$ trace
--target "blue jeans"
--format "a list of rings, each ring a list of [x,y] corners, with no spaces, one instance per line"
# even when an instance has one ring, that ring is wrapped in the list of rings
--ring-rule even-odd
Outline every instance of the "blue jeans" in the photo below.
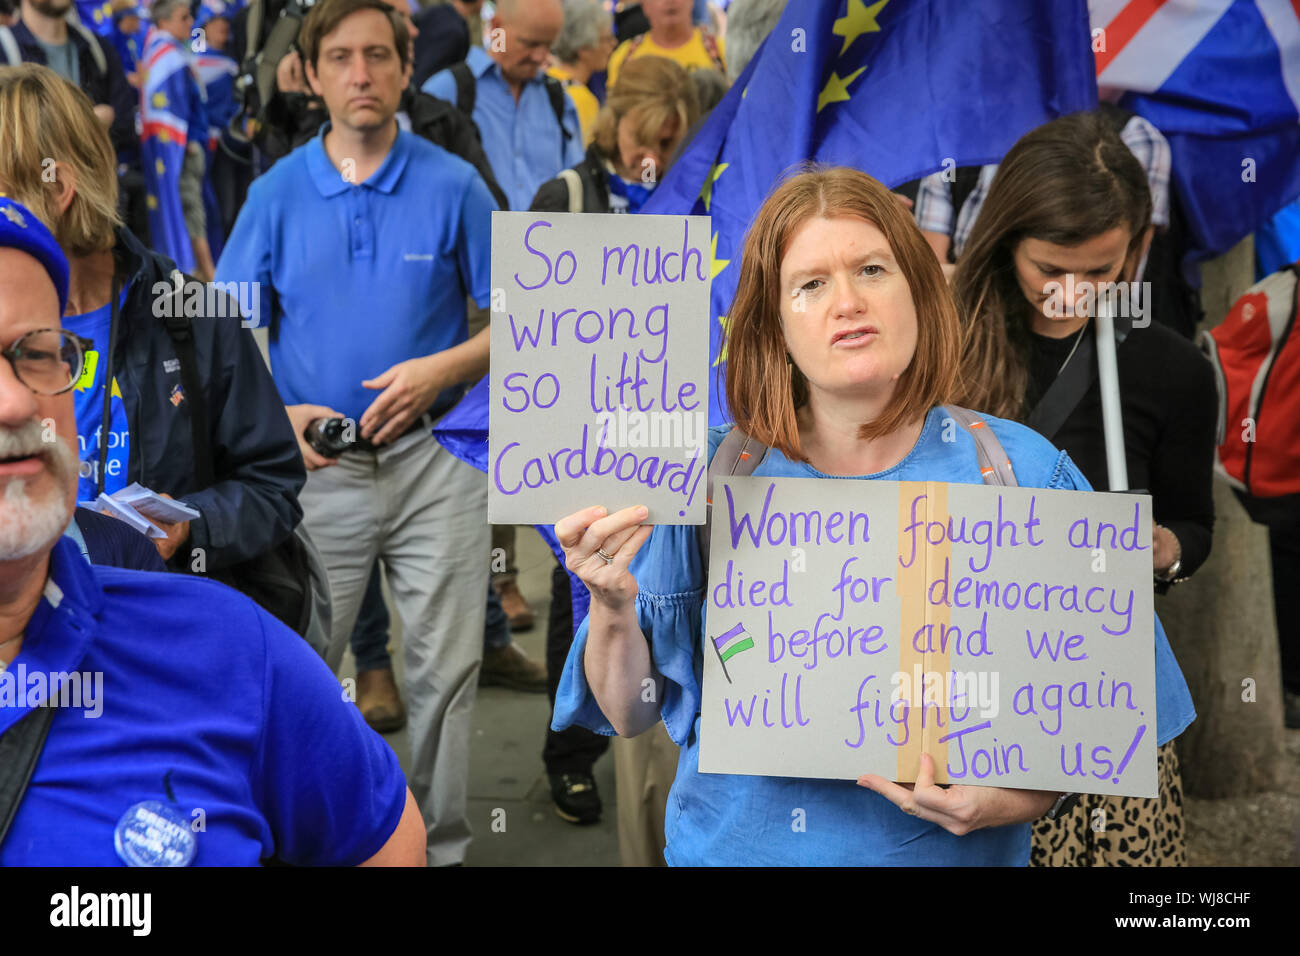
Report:
[[[392,669],[392,662],[387,647],[390,624],[389,614],[383,598],[379,567],[377,562],[373,568],[350,640],[351,649],[356,659],[357,673],[375,670]],[[484,640],[484,649],[500,649],[512,643],[508,622],[496,592],[489,586],[488,590]]]

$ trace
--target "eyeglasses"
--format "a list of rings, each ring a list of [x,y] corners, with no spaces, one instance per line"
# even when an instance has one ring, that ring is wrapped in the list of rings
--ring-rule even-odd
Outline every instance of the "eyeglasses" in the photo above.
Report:
[[[17,379],[35,394],[49,396],[63,393],[73,388],[81,378],[85,363],[85,352],[94,348],[94,342],[66,330],[54,329],[37,329],[24,334],[9,347],[0,352],[9,362]]]

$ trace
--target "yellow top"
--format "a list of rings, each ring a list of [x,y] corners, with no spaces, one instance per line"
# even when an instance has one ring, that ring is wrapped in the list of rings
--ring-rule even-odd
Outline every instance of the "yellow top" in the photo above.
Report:
[[[723,40],[719,37],[713,38],[721,64],[711,56],[703,36],[702,28],[695,27],[689,41],[676,48],[664,48],[655,43],[648,33],[623,42],[615,50],[611,56],[607,68],[607,84],[610,88],[616,83],[618,71],[631,52],[631,56],[660,56],[673,60],[686,69],[707,68],[721,69],[725,63],[725,52]]]
[[[599,102],[593,93],[583,84],[576,81],[563,66],[558,64],[547,69],[548,75],[560,81],[564,86],[577,111],[580,123],[584,146],[590,145],[595,133],[595,128],[599,107]]]

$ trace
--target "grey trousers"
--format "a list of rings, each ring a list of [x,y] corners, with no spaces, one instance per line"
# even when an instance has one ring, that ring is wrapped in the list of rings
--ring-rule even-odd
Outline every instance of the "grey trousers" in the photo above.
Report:
[[[482,655],[486,594],[490,567],[490,535],[486,509],[487,484],[484,476],[443,449],[422,429],[375,453],[344,453],[337,465],[310,472],[300,499],[307,527],[327,566],[333,604],[331,642],[325,661],[337,672],[360,608],[374,561],[382,560],[402,630],[405,692],[412,759],[409,783],[426,823],[429,865],[462,863],[471,835],[466,812],[470,728]]]

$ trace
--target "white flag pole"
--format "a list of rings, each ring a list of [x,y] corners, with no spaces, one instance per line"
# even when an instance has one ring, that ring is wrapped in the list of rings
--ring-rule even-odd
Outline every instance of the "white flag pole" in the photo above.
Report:
[[[1115,345],[1114,324],[1112,312],[1112,297],[1103,294],[1097,296],[1096,325],[1096,345],[1109,486],[1109,491],[1125,491],[1129,488]]]

